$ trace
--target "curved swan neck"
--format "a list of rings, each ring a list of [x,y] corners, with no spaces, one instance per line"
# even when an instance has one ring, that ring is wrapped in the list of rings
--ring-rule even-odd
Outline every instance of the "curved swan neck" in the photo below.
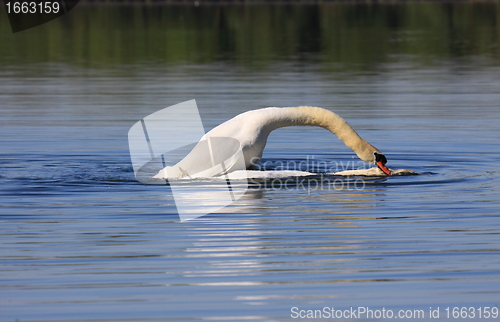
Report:
[[[282,108],[274,115],[273,120],[266,124],[270,127],[269,132],[280,127],[293,126],[317,126],[325,128],[337,136],[345,145],[351,149],[363,160],[367,162],[374,162],[372,153],[378,150],[360,137],[357,133],[344,119],[335,113],[322,108],[306,106],[299,107],[294,107]]]
[[[349,124],[341,117],[335,113],[325,109],[321,108],[305,106],[299,106],[301,107],[292,108],[305,115],[307,120],[305,125],[309,125],[322,127],[328,130],[334,134],[343,142],[352,149],[357,145],[363,142],[365,142]]]

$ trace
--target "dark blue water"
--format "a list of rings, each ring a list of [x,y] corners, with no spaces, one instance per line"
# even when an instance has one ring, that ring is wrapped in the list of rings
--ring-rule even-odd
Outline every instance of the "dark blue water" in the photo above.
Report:
[[[0,72],[1,143],[0,202],[1,237],[0,314],[1,321],[107,321],[224,320],[259,319],[271,321],[292,319],[294,306],[299,310],[345,309],[365,307],[375,310],[423,310],[429,320],[429,309],[440,309],[441,319],[446,319],[446,307],[498,308],[500,301],[500,177],[498,144],[500,137],[500,68],[480,63],[444,61],[430,67],[412,65],[403,58],[371,72],[325,72],[313,63],[276,63],[256,71],[224,63],[182,66],[130,65],[125,71],[81,69],[63,64],[37,64],[6,68]],[[422,175],[364,179],[363,189],[305,189],[296,185],[275,187],[254,184],[243,198],[219,212],[181,223],[169,187],[141,184],[135,180],[128,151],[127,132],[134,123],[155,111],[191,99],[197,100],[206,130],[244,111],[261,107],[310,105],[325,107],[340,114],[367,140],[386,154],[389,167],[411,169]],[[263,160],[271,164],[285,160],[297,162],[358,162],[353,153],[325,130],[305,127],[278,130],[271,135]],[[361,315],[360,320],[376,320]]]

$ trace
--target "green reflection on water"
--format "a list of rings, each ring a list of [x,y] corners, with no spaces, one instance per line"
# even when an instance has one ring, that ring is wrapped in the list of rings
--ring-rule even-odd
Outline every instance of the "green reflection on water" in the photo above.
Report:
[[[435,59],[457,57],[483,56],[494,64],[499,64],[500,16],[500,3],[421,3],[375,4],[267,5],[157,6],[80,5],[65,16],[44,25],[15,34],[11,32],[5,13],[0,21],[0,64],[19,64],[33,62],[64,62],[95,67],[108,67],[118,64],[138,64],[146,62],[179,63],[205,63],[223,60],[228,60],[243,64],[264,63],[280,60],[302,60],[313,59],[322,62],[345,64],[363,69],[372,67],[377,64],[394,61],[394,57],[404,55],[423,64],[429,64]]]

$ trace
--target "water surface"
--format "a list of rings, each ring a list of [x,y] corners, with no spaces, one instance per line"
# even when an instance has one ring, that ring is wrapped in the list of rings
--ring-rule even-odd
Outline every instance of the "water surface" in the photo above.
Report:
[[[500,298],[499,171],[500,68],[495,50],[498,41],[490,38],[488,47],[467,43],[463,52],[405,53],[384,50],[367,64],[328,57],[322,49],[297,49],[300,55],[280,53],[254,59],[227,46],[228,54],[202,61],[151,60],[154,49],[137,58],[116,47],[128,59],[106,63],[95,57],[75,58],[65,51],[60,58],[40,56],[5,56],[0,73],[1,147],[0,199],[1,241],[0,319],[4,321],[150,321],[263,319],[270,321],[291,319],[291,308],[308,309],[367,307],[372,309],[419,310],[439,309],[444,320],[446,307],[498,307]],[[244,111],[261,107],[309,105],[325,107],[340,114],[367,140],[386,154],[390,167],[411,169],[425,175],[364,179],[363,189],[305,189],[301,186],[254,185],[242,199],[218,212],[181,224],[169,188],[136,182],[128,155],[127,130],[140,119],[162,108],[196,98],[206,130]],[[313,166],[318,163],[356,165],[356,155],[324,129],[302,127],[277,130],[271,135],[263,159],[271,168],[284,160]],[[418,46],[419,33],[406,34],[380,20],[346,19],[342,8],[339,15],[356,25],[377,24],[391,36],[400,35],[406,43]],[[21,39],[34,36],[26,33],[4,49],[23,52]],[[424,38],[440,37],[440,30],[421,26]],[[477,11],[452,8],[456,14]],[[494,28],[482,20],[486,31]],[[345,25],[333,29],[345,33]],[[453,34],[465,41],[469,36]],[[76,30],[71,26],[60,33]]]

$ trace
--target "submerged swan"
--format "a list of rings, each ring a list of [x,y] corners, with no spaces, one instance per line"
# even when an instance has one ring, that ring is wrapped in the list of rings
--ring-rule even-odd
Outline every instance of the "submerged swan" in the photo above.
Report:
[[[197,154],[196,147],[182,160],[172,167],[165,167],[154,178],[176,178],[189,177],[189,173],[195,173],[194,169],[199,168],[199,163],[210,163],[206,159],[212,157],[212,149],[216,153],[234,157],[233,153],[226,152],[230,148],[223,144],[213,147],[211,138],[231,138],[237,140],[241,147],[243,158],[245,168],[249,169],[259,163],[269,135],[272,131],[282,127],[293,126],[316,126],[324,128],[336,135],[345,145],[355,152],[360,159],[366,162],[374,164],[387,175],[391,175],[391,171],[386,167],[387,159],[379,150],[361,138],[351,126],[340,116],[328,110],[322,108],[306,106],[290,107],[281,108],[273,107],[254,110],[240,114],[214,128],[203,136],[199,142],[207,141],[211,149],[210,156]],[[234,159],[223,171],[227,173],[239,169],[230,167],[239,161]],[[211,173],[211,176],[216,176],[224,173]]]

